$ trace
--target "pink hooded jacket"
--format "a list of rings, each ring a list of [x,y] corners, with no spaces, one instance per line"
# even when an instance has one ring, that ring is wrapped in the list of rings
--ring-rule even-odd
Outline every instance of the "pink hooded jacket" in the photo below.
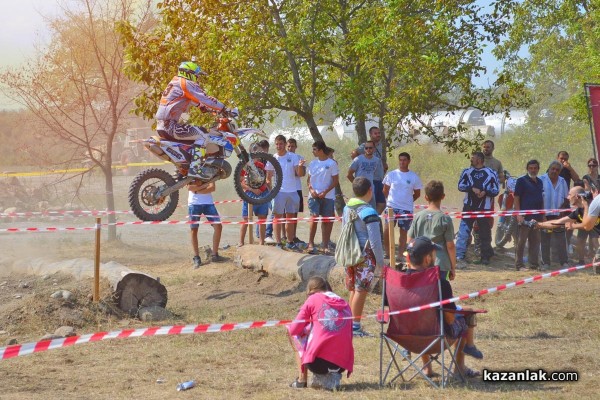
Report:
[[[309,296],[301,308],[295,320],[306,320],[307,322],[290,324],[288,328],[290,335],[296,336],[305,334],[305,328],[312,323],[305,350],[301,356],[302,364],[312,363],[317,357],[331,362],[348,371],[348,377],[353,370],[354,352],[352,341],[352,315],[351,310],[346,301],[332,292],[318,292]],[[344,316],[349,319],[335,320]],[[319,319],[328,319],[324,321]]]

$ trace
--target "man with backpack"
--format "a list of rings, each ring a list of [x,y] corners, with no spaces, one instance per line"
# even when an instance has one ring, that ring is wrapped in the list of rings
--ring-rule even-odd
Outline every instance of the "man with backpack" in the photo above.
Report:
[[[367,178],[358,177],[353,180],[352,186],[355,197],[350,199],[344,209],[342,220],[343,225],[336,249],[335,256],[337,263],[345,267],[346,273],[346,286],[350,293],[349,302],[353,317],[353,336],[358,337],[370,336],[361,327],[361,318],[367,294],[373,280],[376,269],[380,271],[384,264],[383,249],[380,219],[376,211],[369,203],[373,195],[372,184]]]

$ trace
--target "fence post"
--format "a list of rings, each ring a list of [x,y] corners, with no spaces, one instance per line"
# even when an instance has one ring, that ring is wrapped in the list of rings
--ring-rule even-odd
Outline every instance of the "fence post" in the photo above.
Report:
[[[396,265],[395,245],[394,222],[394,212],[392,208],[388,208],[387,219],[389,234],[389,247],[388,252],[390,260],[390,264],[392,267]]]
[[[95,233],[95,250],[94,273],[93,303],[99,302],[100,292],[99,286],[100,264],[100,251],[101,229],[101,218],[97,216],[96,220]]]

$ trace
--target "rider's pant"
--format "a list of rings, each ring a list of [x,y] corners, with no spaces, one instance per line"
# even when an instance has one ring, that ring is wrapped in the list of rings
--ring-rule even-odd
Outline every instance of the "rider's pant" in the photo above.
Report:
[[[183,140],[195,140],[194,145],[203,146],[208,143],[210,143],[210,137],[203,127],[186,124],[181,124],[174,120],[163,121],[159,120],[157,123],[157,130],[164,130],[171,136],[176,139]]]

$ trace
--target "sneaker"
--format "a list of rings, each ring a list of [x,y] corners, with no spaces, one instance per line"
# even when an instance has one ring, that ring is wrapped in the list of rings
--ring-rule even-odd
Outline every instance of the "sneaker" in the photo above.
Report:
[[[193,267],[194,269],[198,269],[199,268],[201,264],[201,260],[200,256],[194,256],[193,259]]]
[[[295,237],[292,242],[295,244],[306,244],[305,242],[301,240],[297,237]]]
[[[474,345],[471,346],[467,345],[463,348],[463,352],[468,355],[477,359],[483,359],[483,353]]]
[[[284,245],[280,244],[282,243],[277,243],[276,245],[275,243],[275,248],[282,249],[284,248]],[[266,240],[265,241],[266,243]]]
[[[466,269],[467,265],[467,263],[465,259],[461,258],[457,258],[457,261],[456,268],[461,270]]]
[[[285,245],[285,249],[287,250],[294,251],[299,251],[299,249],[297,245],[291,242]]]
[[[211,256],[211,262],[223,262],[227,259],[217,254]]]
[[[374,336],[365,331],[361,328],[357,329],[353,329],[353,337],[372,337]]]
[[[551,265],[549,264],[542,264],[540,270],[541,271],[547,271],[551,269]]]
[[[568,264],[570,263],[563,263],[561,267],[564,269],[569,268],[572,266]]]
[[[300,389],[301,388],[307,388],[307,382],[302,382],[297,380],[299,379],[297,379],[289,385],[289,387],[294,388]]]
[[[276,244],[278,243],[274,240],[272,236],[267,236],[265,239],[265,244]]]
[[[528,268],[524,266],[517,266],[515,267],[516,271],[529,271],[529,268]]]

